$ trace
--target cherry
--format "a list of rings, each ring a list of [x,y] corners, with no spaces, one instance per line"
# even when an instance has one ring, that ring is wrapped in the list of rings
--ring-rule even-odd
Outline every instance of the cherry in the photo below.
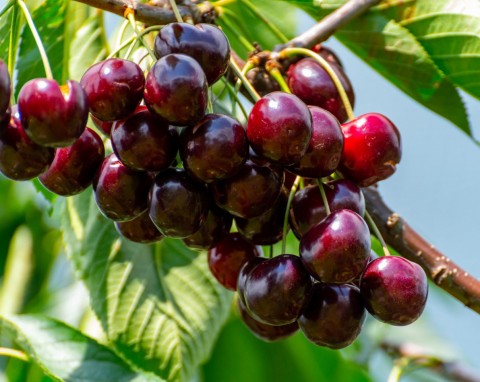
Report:
[[[320,223],[309,230],[302,238],[300,242],[300,255],[305,266],[314,277],[325,283],[345,283],[354,280],[363,270],[370,255],[371,245],[369,228],[363,219],[357,214],[350,210],[341,210],[332,213]]]
[[[215,247],[209,250],[208,255],[208,264],[211,272],[220,284],[226,288],[235,291],[237,288],[237,281],[242,267],[251,259],[262,255],[261,249],[248,242],[237,233],[230,233],[225,236]]]
[[[228,40],[224,33],[220,29],[213,25],[207,24],[200,24],[192,25],[188,23],[172,23],[164,26],[159,32],[155,40],[154,51],[158,59],[172,53],[181,53],[192,57],[199,63],[205,73],[209,85],[213,84],[224,75],[228,67],[230,52],[230,48]]]
[[[106,60],[99,62],[90,67],[84,74],[80,82],[87,94],[90,111],[95,117],[102,121],[111,121],[123,119],[130,115],[141,101],[143,95],[145,80],[142,70],[137,64],[131,61],[118,58],[111,58]]]
[[[104,121],[102,121],[96,117],[92,114],[90,114],[91,119],[95,126],[103,133],[107,136],[109,137],[114,123],[113,121],[108,122]]]
[[[295,322],[301,313],[304,306],[308,300],[312,284],[310,276],[304,267],[299,257],[292,255],[285,254],[267,260],[259,264],[251,270],[247,277],[245,285],[244,295],[247,309],[250,315],[255,319],[263,323],[271,325],[285,325]]]
[[[259,257],[255,257],[249,258],[240,270],[237,281],[237,288],[238,298],[244,307],[246,307],[245,294],[245,289],[246,283],[248,276],[253,269],[259,264],[267,260],[267,258],[263,257],[262,247],[258,246],[256,247],[260,254]]]
[[[161,117],[173,125],[191,125],[195,123],[204,116],[207,105],[208,95],[208,84],[204,72],[198,63],[192,58],[183,54],[170,54],[159,59],[153,66],[147,76],[144,97],[147,106],[151,112]]]
[[[340,162],[343,146],[343,134],[340,124],[333,114],[324,109],[314,106],[307,106],[312,114],[313,126],[313,133],[307,151],[298,164],[289,167],[289,171],[294,173],[303,177],[318,178],[327,176],[335,172]]]
[[[263,97],[264,96],[275,91],[279,91],[281,90],[278,82],[273,79],[265,69],[264,67],[255,67],[247,72],[246,76],[249,81],[253,86],[259,95]]]
[[[237,308],[241,319],[253,335],[264,341],[271,342],[279,341],[288,337],[292,335],[297,332],[299,327],[296,321],[286,325],[275,326],[262,323],[256,320],[250,316],[247,310],[241,301],[237,299]]]
[[[72,145],[85,129],[88,118],[88,106],[87,97],[80,84],[75,81],[67,81],[66,86],[59,86],[57,82],[53,80],[37,78],[29,81],[22,88],[18,96],[18,108],[23,128],[31,140],[39,145],[51,147],[64,147]]]
[[[295,234],[299,239],[311,228],[322,221],[327,215],[318,185],[310,185],[296,192],[292,202],[290,213],[290,225]],[[346,179],[331,181],[324,185],[324,189],[329,207],[332,212],[344,209],[349,209],[357,213],[362,216],[365,214],[365,200],[360,188],[354,183]]]
[[[0,172],[8,178],[19,181],[33,179],[48,169],[48,167],[54,159],[55,153],[55,149],[40,146],[30,140],[22,128],[19,115],[16,106],[12,106],[12,115],[8,124],[0,129]]]
[[[329,48],[328,48],[321,44],[316,44],[312,49],[312,50],[321,56],[331,64],[337,65],[339,67],[343,69],[343,65],[339,58],[335,52]]]
[[[132,220],[124,222],[115,222],[115,226],[118,232],[124,237],[129,240],[134,242],[147,244],[157,242],[161,240],[163,236],[151,220],[147,210]]]
[[[386,256],[374,260],[368,264],[361,278],[360,285],[360,290],[366,305],[367,310],[377,319],[388,324],[401,326],[410,324],[417,320],[422,313],[426,304],[428,293],[428,284],[426,275],[423,269],[417,264],[400,257]]]
[[[288,84],[293,93],[301,99],[307,104],[321,107],[329,111],[341,122],[345,122],[348,118],[344,106],[337,89],[330,76],[316,61],[310,58],[304,58],[297,63],[290,66],[287,73],[288,77]],[[332,65],[332,68],[339,78],[343,86],[352,105],[354,104],[354,94],[352,86],[348,78],[343,71],[340,66]]]
[[[154,181],[151,191],[149,209],[150,217],[162,234],[169,237],[184,238],[190,236],[200,229],[201,225],[205,222],[208,212],[208,199],[205,185],[197,182],[190,178],[183,169],[176,169],[170,168],[158,174]]]
[[[307,338],[312,342],[318,345],[336,349],[344,348],[352,343],[358,336],[360,332],[366,316],[366,312],[359,289],[354,286],[346,284],[340,285],[331,285],[318,283],[313,286],[310,299],[298,320],[298,325]]]
[[[312,134],[312,116],[307,106],[295,95],[282,92],[273,92],[263,97],[255,103],[249,115],[247,127],[247,136],[250,144],[254,151],[261,156],[271,161],[285,165],[290,165],[299,162],[308,149],[309,144]]]
[[[7,127],[10,121],[11,115],[11,109],[9,106],[3,115],[0,114],[0,130],[1,130]]]
[[[400,133],[394,124],[387,118],[381,114],[373,113],[367,113],[343,125],[342,129],[345,137],[344,146],[340,167],[340,171],[347,177],[356,182],[362,187],[366,187],[385,179],[392,175],[396,169],[396,165],[400,162],[402,154]]]
[[[6,114],[10,104],[11,90],[11,82],[9,73],[7,65],[0,59],[0,121],[5,114]],[[0,126],[1,128],[1,121]]]
[[[175,158],[178,150],[178,136],[165,121],[160,119],[145,109],[135,113],[123,120],[115,123],[111,133],[112,147],[118,158],[127,166],[133,169],[157,172],[168,168]]]
[[[116,221],[126,221],[131,220],[137,217],[147,209],[148,194],[151,183],[151,176],[145,172],[141,172],[135,171],[125,166],[121,162],[114,154],[110,154],[104,160],[93,181],[93,186],[95,198],[100,211],[107,217]]]
[[[230,232],[230,230],[232,223],[232,216],[214,205],[211,205],[205,222],[197,232],[183,239],[184,243],[190,248],[203,249],[211,249]]]
[[[59,195],[68,196],[74,195],[79,193],[88,187],[91,183],[104,158],[105,152],[103,142],[96,132],[87,128],[72,146],[64,148],[57,149],[54,160],[47,171],[40,175],[39,180],[48,190]]]
[[[190,175],[195,178],[206,183],[210,183],[214,181],[231,177],[237,173],[246,160],[248,153],[248,143],[244,129],[238,121],[226,115],[214,114],[208,114],[194,126],[185,128],[182,133],[181,139],[180,152],[184,166]]]
[[[250,218],[261,215],[270,209],[274,204],[280,193],[283,181],[283,172],[282,177],[268,166],[262,166],[251,161],[247,160],[240,170],[234,177],[213,183],[211,188],[215,202],[218,206],[235,216],[243,218]]]

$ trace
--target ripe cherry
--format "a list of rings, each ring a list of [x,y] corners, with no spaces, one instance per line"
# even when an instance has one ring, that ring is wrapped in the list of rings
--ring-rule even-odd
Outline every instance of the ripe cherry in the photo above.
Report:
[[[262,247],[258,246],[256,247],[260,254],[258,257],[249,258],[240,270],[237,281],[237,289],[238,297],[242,305],[246,307],[245,294],[245,288],[247,279],[251,271],[259,264],[267,260],[267,258],[263,257]]]
[[[122,236],[131,241],[144,244],[153,243],[160,241],[163,237],[163,236],[151,220],[147,210],[140,215],[132,220],[124,222],[115,222],[115,226],[117,230]]]

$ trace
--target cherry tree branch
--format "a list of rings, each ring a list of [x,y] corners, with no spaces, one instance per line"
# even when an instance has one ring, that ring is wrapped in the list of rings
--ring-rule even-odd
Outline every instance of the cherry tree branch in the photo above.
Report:
[[[402,256],[420,265],[435,284],[476,312],[480,314],[480,281],[461,268],[423,238],[405,222],[405,220],[387,206],[382,199],[377,189],[371,187],[363,189],[368,210],[386,242]]]

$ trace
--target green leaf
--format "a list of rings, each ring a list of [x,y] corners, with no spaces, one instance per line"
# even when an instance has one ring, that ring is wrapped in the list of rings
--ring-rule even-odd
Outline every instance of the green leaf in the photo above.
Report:
[[[118,356],[111,350],[63,323],[45,317],[33,316],[9,316],[0,318],[0,332],[3,339],[6,333],[27,355],[31,359],[37,363],[46,375],[55,380],[70,382],[82,382],[86,381],[93,382],[113,381],[132,382],[162,382],[160,378],[151,374],[135,372]]]
[[[208,358],[220,329],[228,315],[232,294],[224,289],[214,280],[209,271],[205,252],[197,253],[188,249],[181,241],[166,239],[155,245],[142,245],[120,240],[112,222],[101,216],[94,200],[87,192],[77,197],[68,199],[63,214],[63,225],[66,248],[75,265],[76,270],[89,291],[92,306],[100,320],[109,339],[119,352],[140,368],[156,373],[169,381],[187,381],[199,365]]]
[[[19,43],[19,38],[22,25],[19,8],[16,4],[11,7],[9,1],[2,11],[3,14],[0,18],[0,58],[7,64],[10,58],[12,67],[14,66],[17,48]],[[10,51],[10,47],[12,47],[12,52]]]

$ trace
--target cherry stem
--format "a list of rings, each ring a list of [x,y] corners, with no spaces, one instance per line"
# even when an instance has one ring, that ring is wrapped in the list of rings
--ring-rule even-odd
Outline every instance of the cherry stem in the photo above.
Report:
[[[408,365],[410,361],[406,358],[400,358],[395,361],[391,371],[388,378],[387,382],[399,382],[402,375],[405,369]]]
[[[117,50],[122,44],[123,39],[127,26],[128,28],[129,22],[129,20],[124,20],[124,21],[122,24],[118,33],[116,44]]]
[[[177,21],[178,22],[183,23],[183,20],[178,8],[175,0],[169,0],[172,10],[174,13],[175,17]]]
[[[0,356],[4,356],[14,358],[25,362],[29,362],[29,359],[25,353],[21,351],[9,348],[1,347],[0,348]]]
[[[212,94],[212,90],[213,89],[209,88],[207,100],[207,109],[208,113],[212,114],[214,112],[212,98],[213,98]]]
[[[321,180],[317,178],[317,182],[321,196],[323,202],[327,215],[327,216],[331,214],[331,210],[325,193],[324,186]]]
[[[269,248],[269,258],[273,258],[273,245],[270,245]]]
[[[125,49],[128,46],[132,44],[132,42],[135,42],[137,37],[133,36],[128,39],[129,40],[124,41],[121,45],[119,45],[115,51],[111,52],[107,58],[108,59],[109,59],[115,56],[118,56],[121,50]]]
[[[313,59],[328,73],[335,85],[338,91],[344,105],[348,117],[351,121],[355,118],[351,104],[347,94],[339,78],[331,66],[324,58],[312,51],[308,49],[302,48],[286,48],[280,52],[280,58],[286,58],[297,55],[302,55],[307,56]]]
[[[13,29],[15,24],[15,19],[17,18],[18,8],[15,6],[12,11],[12,16],[10,36],[9,40],[8,63],[8,68],[11,78],[13,78],[14,73],[15,59],[15,55],[16,51],[13,46],[14,42],[14,33]],[[15,103],[14,96],[14,92],[12,92],[11,97],[11,101],[13,105]],[[14,2],[15,4],[15,0],[12,0],[12,6]],[[7,5],[5,8],[8,8],[8,3]]]
[[[127,17],[131,24],[132,28],[133,28],[136,35],[137,39],[145,48],[153,59],[154,60],[156,60],[156,57],[154,53],[148,44],[144,41],[143,36],[139,30],[138,29],[133,11],[129,12],[128,11]]]
[[[299,176],[297,176],[291,188],[287,202],[283,225],[282,244],[282,253],[283,255],[286,251],[286,241],[288,226],[290,210],[292,201],[295,194],[298,188],[302,178]]]
[[[230,61],[229,65],[232,70],[234,71],[235,75],[239,78],[243,85],[255,102],[259,100],[261,98],[252,85],[245,76],[236,63],[232,57],[230,57]]]
[[[210,4],[214,7],[221,7],[227,5],[231,3],[234,3],[238,0],[219,0],[214,2],[213,2]]]
[[[238,104],[245,119],[246,120],[248,120],[248,115],[241,101],[238,96],[238,92],[236,92],[232,85],[223,77],[222,76],[222,81],[223,81],[229,94],[232,99],[232,106],[234,106]],[[232,112],[231,114],[235,116],[236,114],[235,109],[236,108],[232,107]]]
[[[277,36],[282,43],[286,43],[290,40],[281,32],[281,30],[275,26],[272,22],[265,17],[251,1],[247,0],[240,0],[241,4],[242,3],[257,17]]]
[[[365,219],[377,238],[380,242],[385,256],[391,256],[390,252],[386,243],[383,237],[373,219],[367,210],[366,212],[365,210]]]
[[[286,92],[291,94],[292,93],[281,72],[276,66],[272,67],[266,66],[267,70],[270,75],[279,85],[282,91]]]
[[[24,1],[22,0],[18,0],[17,3],[20,7],[25,17],[30,30],[31,30],[41,57],[46,75],[46,79],[47,78],[51,80],[53,79],[53,75],[49,61],[44,47],[30,13]]]

